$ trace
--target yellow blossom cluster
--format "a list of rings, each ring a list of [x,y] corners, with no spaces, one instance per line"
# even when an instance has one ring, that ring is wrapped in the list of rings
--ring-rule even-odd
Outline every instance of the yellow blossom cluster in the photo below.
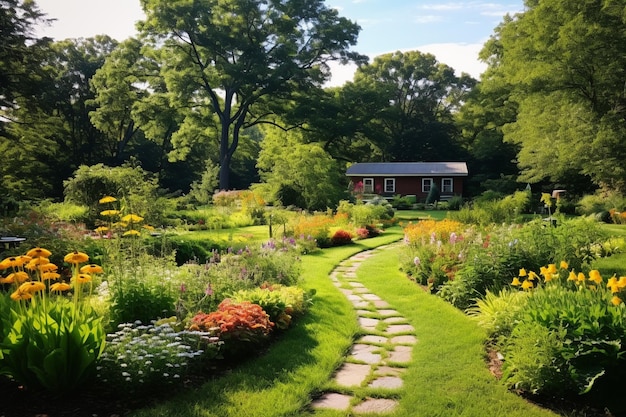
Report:
[[[100,215],[108,219],[108,226],[100,226],[95,229],[96,233],[102,236],[112,232],[112,229],[128,229],[122,233],[122,236],[138,236],[142,233],[138,230],[134,228],[145,219],[137,214],[129,214],[122,216],[121,210],[115,209],[107,209],[100,212]],[[116,197],[106,196],[99,200],[99,204],[111,204],[117,201]],[[144,224],[142,227],[148,230],[153,230],[154,228]],[[120,219],[117,221],[113,221],[116,219]]]
[[[440,221],[432,220],[422,220],[416,223],[407,225],[404,230],[405,241],[409,243],[422,243],[432,238],[438,240],[447,241],[451,233],[460,233],[462,230],[463,224],[457,221],[446,219]]]
[[[73,287],[64,281],[58,271],[58,266],[51,262],[49,258],[52,254],[49,250],[38,247],[30,250],[24,255],[9,257],[0,261],[0,273],[5,272],[6,276],[0,276],[0,284],[7,284],[12,286],[13,291],[10,296],[15,301],[32,299],[35,294],[46,291],[50,293],[60,293],[68,291]],[[91,274],[103,273],[102,267],[94,264],[86,265],[79,268],[80,264],[86,263],[89,259],[88,255],[75,250],[64,257],[65,262],[72,265],[77,273],[70,279],[76,286],[91,281]]]
[[[533,271],[527,271],[523,268],[519,269],[519,275],[512,280],[511,285],[522,288],[524,290],[529,290],[535,287],[540,281],[540,274],[543,278],[545,283],[555,280],[559,278],[559,269],[563,271],[567,271],[569,267],[567,261],[561,261],[559,268],[554,263],[547,266],[541,266],[539,275]],[[567,281],[576,283],[578,286],[590,282],[599,287],[604,281],[599,271],[594,269],[586,275],[582,272],[577,273],[573,270],[570,270],[567,276]],[[608,281],[606,285],[613,295],[611,303],[617,306],[623,303],[622,299],[616,294],[626,288],[626,276],[619,277],[613,276]]]

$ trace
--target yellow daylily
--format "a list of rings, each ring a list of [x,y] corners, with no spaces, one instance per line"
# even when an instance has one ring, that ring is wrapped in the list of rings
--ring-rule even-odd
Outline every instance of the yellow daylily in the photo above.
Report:
[[[626,287],[626,276],[621,276],[618,281],[618,287],[621,289]]]
[[[569,273],[567,280],[570,281],[577,281],[577,275],[572,269]]]
[[[522,289],[527,290],[533,288],[533,283],[531,281],[527,280],[525,280],[522,284]]]
[[[512,286],[520,286],[521,284],[521,283],[518,277],[515,277],[511,283]]]
[[[523,277],[527,276],[527,270],[526,272],[525,268],[521,268],[520,270],[519,268],[519,277]]]
[[[557,273],[557,269],[555,264],[549,264],[547,268],[547,272],[551,274],[555,274]]]
[[[589,272],[589,280],[594,282],[594,283],[598,284],[602,283],[603,280],[601,276],[599,271],[594,269]]]
[[[577,281],[580,283],[586,281],[586,277],[584,273],[583,272],[579,272],[577,275]]]
[[[611,300],[611,303],[616,306],[621,304],[622,302],[621,298],[620,298],[617,296],[613,296]]]
[[[539,278],[537,274],[533,271],[530,271],[528,275],[528,280],[532,281],[537,279]]]
[[[566,271],[569,267],[568,262],[566,261],[561,261],[560,264],[560,268],[562,269],[566,269]]]

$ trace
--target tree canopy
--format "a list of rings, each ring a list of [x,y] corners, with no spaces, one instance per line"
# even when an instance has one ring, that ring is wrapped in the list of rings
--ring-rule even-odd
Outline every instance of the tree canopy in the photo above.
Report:
[[[228,190],[230,162],[239,144],[241,130],[264,121],[271,121],[270,115],[277,110],[279,101],[288,99],[294,92],[317,88],[330,76],[328,61],[338,60],[344,62],[363,58],[348,49],[355,43],[360,28],[352,22],[339,16],[336,10],[325,6],[323,0],[204,0],[191,2],[184,0],[141,0],[147,19],[138,25],[142,37],[154,49],[161,64],[161,73],[170,92],[191,108],[209,108],[219,120],[219,187]]]

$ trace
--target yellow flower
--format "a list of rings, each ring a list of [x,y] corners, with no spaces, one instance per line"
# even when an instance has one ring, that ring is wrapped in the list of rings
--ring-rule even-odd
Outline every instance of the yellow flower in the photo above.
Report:
[[[14,283],[14,278],[13,274],[8,275],[10,276],[4,277],[0,277],[0,284],[10,284]]]
[[[579,272],[577,276],[577,281],[580,282],[584,282],[586,279],[585,274],[583,272]]]
[[[18,290],[17,290],[10,295],[10,298],[15,301],[24,300],[26,300],[32,298],[32,294],[31,293],[22,291],[18,288]]]
[[[525,268],[521,268],[520,270],[519,268],[519,277],[523,277],[527,276],[527,270],[526,272]]]
[[[555,264],[549,264],[547,268],[547,272],[551,274],[555,274],[557,273],[557,269]]]
[[[516,286],[522,285],[521,284],[521,283],[518,277],[515,277],[512,282],[511,285]]]
[[[132,229],[123,233],[123,236],[139,236],[140,234],[140,232],[138,230]]]
[[[560,268],[563,269],[568,269],[569,265],[568,266],[568,262],[564,261],[561,261],[560,264]]]
[[[59,282],[59,283],[52,284],[50,287],[50,291],[55,292],[62,292],[70,290],[71,286],[68,284],[63,282]]]
[[[47,287],[42,282],[36,281],[31,281],[21,284],[19,288],[18,286],[18,291],[25,292],[32,294],[36,292],[44,290]]]
[[[68,254],[64,257],[64,261],[71,264],[78,264],[87,262],[89,260],[89,256],[86,254],[81,252],[75,251]]]
[[[110,209],[112,210],[105,210],[99,213],[103,216],[110,217],[115,216],[120,214],[120,211],[118,210],[114,210]]]
[[[616,306],[621,304],[622,302],[622,300],[617,296],[613,296],[611,300],[611,303]]]
[[[84,274],[94,274],[103,273],[103,270],[101,266],[94,264],[90,264],[88,265],[84,265],[84,266],[80,268],[80,272]]]
[[[9,275],[8,277],[12,277],[12,282],[22,283],[28,280],[29,278],[29,274],[23,271],[19,271]]]
[[[101,234],[105,233],[109,231],[109,228],[105,226],[101,226],[95,229],[96,232]]]
[[[61,275],[55,272],[49,271],[51,272],[44,272],[41,277],[41,279],[45,281],[48,280],[55,280],[60,278],[61,276]]]
[[[39,265],[39,271],[43,272],[41,273],[55,272],[58,270],[58,266],[52,263],[47,263],[45,264]]]
[[[0,269],[17,268],[21,267],[30,261],[32,258],[28,256],[22,255],[13,257],[6,258],[0,262]]]
[[[105,196],[99,200],[99,203],[102,204],[111,203],[116,201],[118,200],[114,197],[110,196]]]
[[[528,276],[528,280],[532,281],[536,279],[538,279],[538,275],[533,271],[530,271]]]
[[[92,281],[92,277],[90,275],[86,274],[82,273],[84,274],[79,274],[74,277],[76,283],[83,284]]]
[[[621,276],[618,281],[618,287],[621,289],[626,287],[626,276]]]
[[[573,270],[569,273],[567,281],[575,281],[577,280],[577,276],[575,272]]]
[[[527,290],[533,288],[533,283],[529,280],[525,280],[522,284],[522,289]]]
[[[612,276],[607,282],[606,286],[610,289],[612,293],[614,293],[619,292],[620,288],[619,287],[617,278],[614,276]]]
[[[594,283],[598,284],[602,283],[603,280],[598,270],[591,270],[589,273],[589,280],[594,282]]]
[[[546,282],[550,282],[553,278],[558,276],[557,274],[553,274],[547,273],[544,277],[544,281]]]
[[[29,256],[33,258],[41,257],[44,258],[49,258],[52,254],[49,250],[39,247],[37,247],[30,250],[26,253],[26,256]]]
[[[147,230],[149,230],[152,231],[156,229],[152,226],[150,225],[143,225],[144,226],[141,226]]]
[[[140,222],[144,220],[143,218],[135,214],[129,214],[121,218],[121,220],[124,222],[131,223],[136,223]]]
[[[48,258],[44,257],[35,257],[37,258],[32,258],[25,266],[26,269],[33,271],[37,270],[41,265],[50,264],[50,260]]]

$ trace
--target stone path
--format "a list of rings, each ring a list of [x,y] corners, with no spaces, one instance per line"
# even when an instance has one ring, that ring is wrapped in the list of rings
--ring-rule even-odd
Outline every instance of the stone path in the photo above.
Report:
[[[350,415],[364,413],[385,413],[393,411],[398,405],[398,392],[403,386],[402,376],[411,360],[413,345],[417,343],[414,329],[400,313],[390,307],[388,303],[369,291],[364,285],[358,282],[356,272],[363,260],[372,256],[375,250],[360,253],[342,262],[330,275],[333,282],[355,307],[358,318],[358,322],[363,331],[363,336],[352,346],[348,356],[333,377],[331,384],[336,390],[330,389],[312,402],[313,409],[322,409],[345,410]],[[376,397],[368,396],[368,390],[376,392]],[[355,395],[357,389],[360,395]]]

